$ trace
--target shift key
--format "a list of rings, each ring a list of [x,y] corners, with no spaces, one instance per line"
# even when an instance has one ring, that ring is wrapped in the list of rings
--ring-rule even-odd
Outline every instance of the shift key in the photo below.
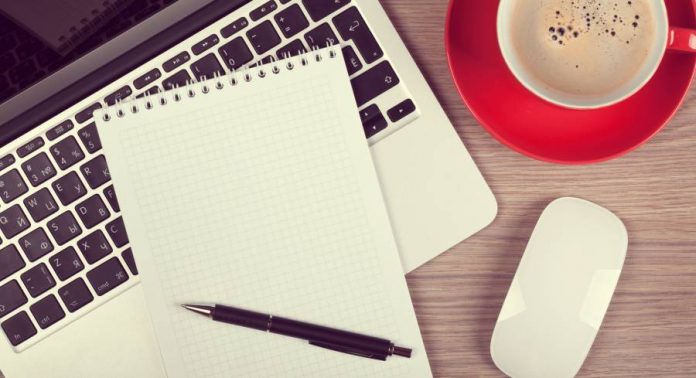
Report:
[[[400,80],[391,66],[388,61],[383,61],[351,80],[351,83],[358,107],[360,107],[376,97],[399,84]]]

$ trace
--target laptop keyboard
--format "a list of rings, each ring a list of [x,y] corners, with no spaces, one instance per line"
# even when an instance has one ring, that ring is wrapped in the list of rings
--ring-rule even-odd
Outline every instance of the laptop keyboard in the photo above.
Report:
[[[26,346],[43,338],[78,316],[104,303],[130,285],[137,283],[138,271],[117,200],[92,114],[95,110],[133,96],[140,96],[183,85],[194,79],[201,79],[295,55],[320,47],[341,44],[366,137],[371,144],[417,118],[417,108],[385,53],[354,2],[350,0],[272,0],[251,3],[216,24],[224,25],[211,34],[209,28],[189,38],[188,48],[174,49],[164,53],[158,64],[138,77],[114,85],[115,90],[100,101],[76,111],[74,118],[56,124],[15,150],[0,155],[0,240],[0,326],[12,346]]]

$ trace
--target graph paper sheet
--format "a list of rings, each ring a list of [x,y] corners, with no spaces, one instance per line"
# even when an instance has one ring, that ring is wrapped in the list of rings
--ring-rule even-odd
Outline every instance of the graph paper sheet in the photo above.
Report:
[[[222,90],[212,87],[206,95],[200,83],[193,85],[194,98],[181,89],[181,101],[175,102],[172,93],[163,95],[169,102],[145,109],[144,99],[122,105],[126,116],[117,118],[114,109],[107,109],[113,120],[101,122],[102,113],[97,113],[98,126],[141,277],[167,374],[171,377],[342,377],[346,376],[413,377],[431,376],[430,369],[388,219],[340,51],[335,59],[324,52],[313,52],[325,57],[320,63],[310,54],[308,66],[297,64],[291,72],[283,65],[280,73],[261,78],[252,70],[253,81],[230,86],[228,77]],[[304,341],[211,321],[178,306],[184,302],[225,304],[385,338],[414,349],[413,358],[390,357],[386,362],[362,358],[311,346]],[[134,103],[140,110],[134,114],[129,110]]]

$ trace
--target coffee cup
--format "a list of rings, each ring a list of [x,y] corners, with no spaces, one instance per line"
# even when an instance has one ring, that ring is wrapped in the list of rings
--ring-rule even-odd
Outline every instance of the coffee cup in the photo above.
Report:
[[[500,0],[497,16],[497,34],[500,50],[509,69],[519,82],[530,91],[548,102],[571,109],[594,109],[610,106],[628,98],[637,92],[653,77],[668,49],[696,53],[696,31],[670,26],[664,0]]]

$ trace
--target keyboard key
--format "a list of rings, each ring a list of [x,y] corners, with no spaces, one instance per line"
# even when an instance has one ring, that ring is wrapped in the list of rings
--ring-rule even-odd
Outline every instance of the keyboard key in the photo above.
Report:
[[[415,105],[412,100],[408,99],[389,109],[387,113],[389,117],[392,122],[396,122],[402,119],[416,110]]]
[[[46,132],[46,136],[50,142],[51,141],[56,139],[60,136],[73,129],[74,125],[72,121],[68,120],[65,121]]]
[[[38,222],[44,219],[58,210],[58,206],[50,192],[47,188],[44,188],[39,191],[33,193],[26,197],[23,201],[27,210],[34,221]]]
[[[297,39],[282,47],[277,51],[277,55],[280,60],[286,57],[299,55],[305,53],[306,51],[305,47],[299,39]]]
[[[120,217],[107,224],[106,229],[114,244],[118,249],[128,243],[128,238],[123,220]]]
[[[56,180],[51,184],[62,204],[67,205],[86,194],[86,188],[76,172],[71,172],[66,175]]]
[[[35,266],[21,275],[21,279],[30,295],[35,298],[47,291],[49,289],[55,286],[56,283],[47,267],[44,263]]]
[[[302,0],[305,8],[310,16],[314,21],[318,21],[322,19],[332,13],[344,6],[350,2],[350,0]]]
[[[220,42],[219,41],[218,35],[212,34],[201,41],[193,45],[191,49],[194,54],[198,55]]]
[[[362,69],[363,66],[359,58],[351,46],[347,46],[342,49],[343,53],[344,60],[348,71],[349,76],[351,76],[357,72]]]
[[[389,62],[384,61],[373,67],[351,80],[351,83],[356,100],[359,107],[397,85],[400,81]]]
[[[270,0],[250,12],[250,18],[254,21],[258,20],[263,17],[277,9],[277,5],[274,0]]]
[[[76,119],[78,123],[83,123],[92,118],[93,116],[93,112],[98,109],[102,108],[102,105],[100,103],[96,103],[92,105],[83,110],[76,114],[75,119]]]
[[[369,138],[376,134],[387,127],[387,122],[377,106],[375,105],[371,105],[360,112],[361,119],[366,138]]]
[[[46,153],[43,152],[36,155],[21,165],[24,172],[33,186],[37,186],[56,175],[56,171],[49,159]]]
[[[281,31],[286,38],[290,38],[308,27],[309,23],[301,10],[299,5],[293,4],[275,15],[274,18]]]
[[[93,297],[82,278],[78,278],[65,286],[58,290],[58,293],[65,306],[71,313],[76,311],[93,301]]]
[[[231,36],[248,26],[248,21],[245,17],[241,17],[227,26],[220,30],[222,37],[227,38]]]
[[[115,212],[119,212],[120,208],[116,195],[113,185],[110,186],[104,189],[103,193],[110,205]]]
[[[73,136],[69,136],[51,147],[50,151],[60,169],[65,170],[86,157]]]
[[[97,131],[95,123],[91,123],[80,130],[78,134],[82,142],[89,153],[93,153],[101,149],[102,145]]]
[[[328,23],[324,23],[305,34],[305,39],[307,43],[310,47],[317,47],[321,48],[325,47],[329,45],[334,45],[338,43],[338,39],[331,28]]]
[[[22,249],[29,260],[33,262],[47,254],[53,250],[53,246],[45,232],[42,228],[38,228],[23,236],[18,240],[18,244]]]
[[[41,329],[45,329],[49,327],[65,317],[65,314],[54,295],[50,295],[30,306],[30,310],[34,317],[34,318]]]
[[[281,40],[270,21],[267,20],[249,30],[246,34],[256,53],[260,55],[264,54],[271,49],[280,44]]]
[[[122,252],[122,257],[132,274],[133,275],[137,275],[139,274],[131,248],[128,248]]]
[[[1,281],[18,271],[26,265],[24,261],[20,255],[17,249],[14,245],[11,244],[1,249],[0,250],[0,281]]]
[[[60,280],[64,281],[84,269],[84,266],[73,247],[69,247],[64,250],[52,256],[49,260],[54,271]]]
[[[170,72],[176,68],[189,61],[191,56],[186,52],[181,52],[172,58],[164,62],[163,65],[165,72]]]
[[[111,106],[124,99],[130,96],[133,92],[130,86],[125,86],[120,88],[116,91],[105,97],[104,101],[107,105]]]
[[[1,158],[0,159],[0,171],[3,170],[11,165],[15,162],[15,158],[12,154],[8,154]]]
[[[253,59],[253,55],[246,43],[242,37],[237,37],[221,47],[218,50],[225,63],[230,70],[236,70],[249,62]]]
[[[17,169],[14,169],[0,176],[0,195],[4,203],[9,203],[20,196],[28,191],[28,189],[25,183]]]
[[[37,331],[26,312],[22,311],[6,321],[2,323],[2,328],[8,339],[13,346],[18,346],[33,336],[36,335]]]
[[[100,155],[80,167],[80,169],[89,186],[94,189],[109,181],[110,179],[110,174],[106,162],[104,155]]]
[[[47,223],[49,230],[57,243],[63,245],[77,236],[82,233],[82,231],[76,220],[71,212],[67,211]]]
[[[104,234],[101,230],[97,230],[78,241],[78,247],[85,259],[89,264],[93,264],[111,253],[112,249]]]
[[[136,96],[136,98],[141,98],[150,95],[156,94],[162,92],[161,88],[154,86]]]
[[[16,280],[11,280],[0,287],[0,318],[2,318],[16,309],[23,305],[28,301],[26,296],[22,290],[19,284]]]
[[[7,239],[9,239],[15,236],[29,227],[29,222],[19,205],[15,204],[4,211],[0,213],[0,228]]]
[[[145,74],[137,78],[133,83],[133,84],[138,91],[143,88],[152,83],[161,77],[161,71],[156,68],[149,71]]]
[[[192,81],[190,76],[187,71],[182,70],[167,78],[162,81],[162,86],[167,90],[173,89],[173,88],[186,86],[188,83]]]
[[[111,215],[106,205],[98,194],[95,194],[76,206],[75,209],[86,228],[91,228],[102,221],[106,219]]]
[[[114,257],[87,273],[87,277],[97,295],[102,296],[122,284],[128,280],[128,275],[119,261],[116,257]]]
[[[218,60],[212,52],[204,57],[193,63],[192,63],[190,68],[198,80],[203,80],[212,78],[216,75],[223,75],[224,73],[223,69]]]
[[[42,137],[38,137],[22,146],[17,149],[17,155],[21,158],[26,156],[37,150],[42,147],[45,143]]]
[[[332,19],[341,37],[346,41],[352,40],[355,44],[359,52],[367,64],[371,64],[383,56],[383,52],[378,43],[359,12],[356,7],[351,7]]]

